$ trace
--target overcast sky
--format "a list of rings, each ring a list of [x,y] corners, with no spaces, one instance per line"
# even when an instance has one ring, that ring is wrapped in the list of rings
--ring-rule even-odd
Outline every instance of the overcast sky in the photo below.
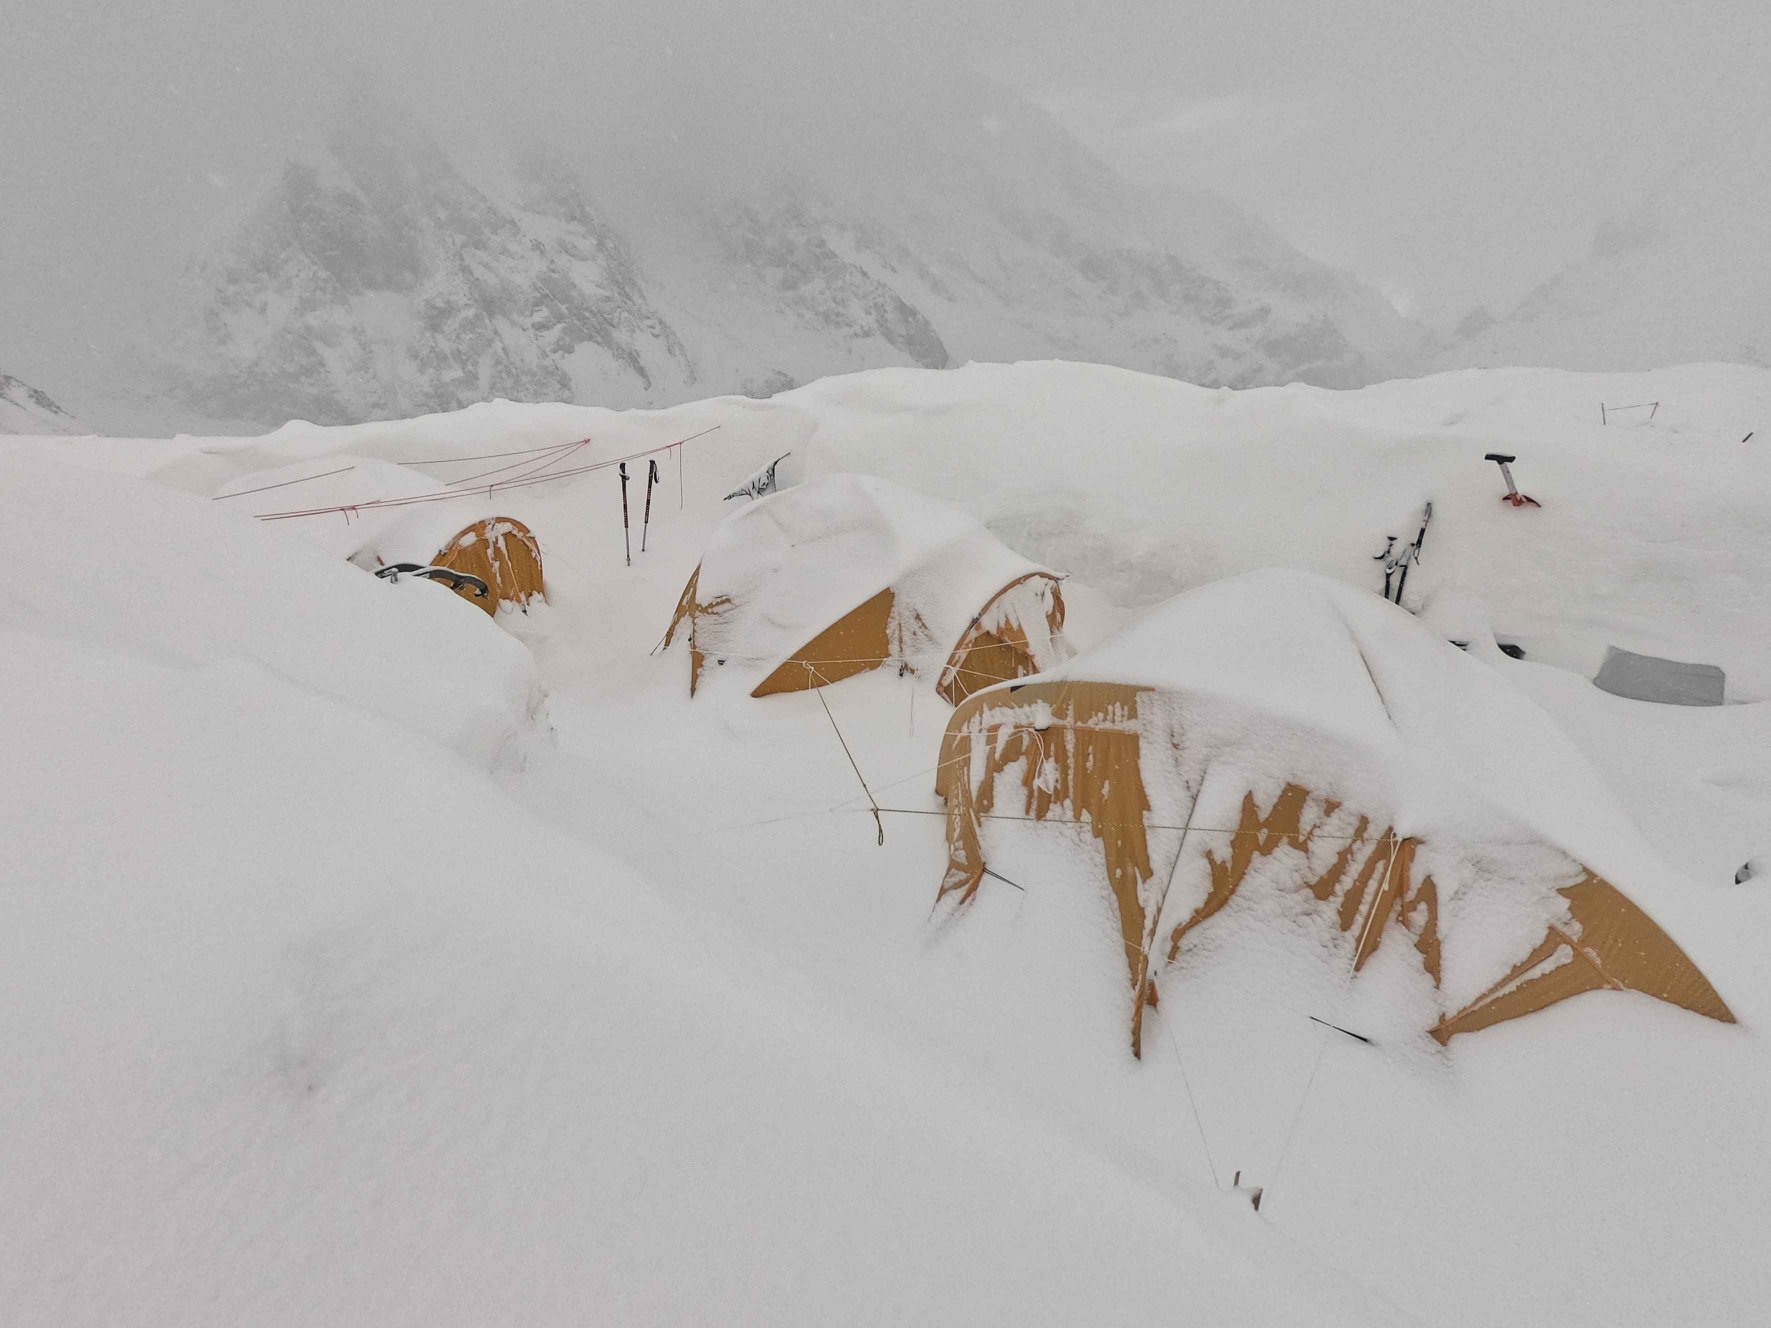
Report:
[[[1588,245],[1596,222],[1627,208],[1680,160],[1722,139],[1771,138],[1771,6],[1740,0],[1340,0],[1165,0],[1101,5],[1070,0],[846,0],[691,0],[655,5],[597,0],[0,0],[0,366],[28,377],[73,335],[129,323],[132,306],[239,194],[315,135],[318,118],[350,68],[464,130],[580,117],[597,121],[635,169],[672,169],[671,141],[693,162],[692,141],[738,122],[761,150],[831,144],[826,107],[874,117],[898,98],[938,105],[944,82],[981,70],[1019,89],[1136,181],[1215,189],[1248,206],[1308,252],[1361,273],[1411,313],[1444,323],[1480,301],[1500,311]]]

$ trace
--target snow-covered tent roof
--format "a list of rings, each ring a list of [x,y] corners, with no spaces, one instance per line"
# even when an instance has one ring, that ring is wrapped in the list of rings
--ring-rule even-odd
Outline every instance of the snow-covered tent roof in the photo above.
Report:
[[[1032,682],[995,687],[974,696],[950,718],[936,785],[948,801],[949,866],[940,896],[958,905],[970,901],[982,882],[989,852],[1045,820],[1087,823],[1100,843],[1107,884],[1116,898],[1134,990],[1133,1045],[1158,977],[1212,930],[1302,926],[1352,977],[1393,933],[1414,948],[1431,985],[1423,1022],[1440,1042],[1598,987],[1637,989],[1718,1019],[1732,1020],[1726,1005],[1690,959],[1624,891],[1654,893],[1662,869],[1579,754],[1539,709],[1490,665],[1463,654],[1386,600],[1310,574],[1270,570],[1234,578],[1176,597],[1103,646]],[[1171,834],[1172,859],[1151,849],[1157,831]]]
[[[228,509],[250,514],[313,512],[277,523],[329,552],[369,571],[398,562],[445,566],[487,581],[491,594],[482,597],[464,589],[461,593],[491,613],[502,603],[524,604],[544,593],[540,544],[523,523],[490,511],[496,501],[477,488],[451,496],[449,486],[416,470],[375,458],[333,453],[241,476],[224,486],[214,498]]]
[[[943,695],[957,702],[978,686],[1035,672],[1066,657],[1061,632],[1064,609],[1056,575],[1007,549],[978,522],[946,504],[873,477],[834,474],[766,497],[736,511],[716,528],[698,568],[683,592],[670,630],[689,624],[693,691],[707,659],[741,676],[753,696],[817,686],[896,661],[935,680]]]

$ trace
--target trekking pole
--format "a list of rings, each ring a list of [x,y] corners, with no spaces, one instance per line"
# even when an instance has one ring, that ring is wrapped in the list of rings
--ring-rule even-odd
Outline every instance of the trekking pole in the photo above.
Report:
[[[619,465],[619,476],[621,485],[623,516],[624,548],[626,555],[626,565],[631,567],[631,551],[629,531],[628,484],[628,476],[626,463],[622,461]]]
[[[642,529],[642,554],[646,551],[647,540],[649,529],[649,519],[653,488],[658,483],[659,477],[657,462],[654,458],[648,462],[648,475]]]
[[[1410,565],[1417,559],[1417,549],[1413,544],[1405,547],[1400,556],[1397,565],[1400,571],[1400,575],[1397,582],[1394,602],[1400,607],[1403,602],[1402,598]]]
[[[1415,542],[1404,551],[1400,563],[1401,575],[1396,588],[1395,602],[1401,606],[1409,565],[1419,561],[1424,544],[1424,540],[1433,512],[1433,505],[1429,500],[1425,506],[1422,524]]]
[[[1386,600],[1391,599],[1392,589],[1392,579],[1395,568],[1393,553],[1395,543],[1397,536],[1393,535],[1386,536],[1386,549],[1378,555],[1374,555],[1373,559],[1382,563],[1384,572],[1384,586],[1383,595]]]

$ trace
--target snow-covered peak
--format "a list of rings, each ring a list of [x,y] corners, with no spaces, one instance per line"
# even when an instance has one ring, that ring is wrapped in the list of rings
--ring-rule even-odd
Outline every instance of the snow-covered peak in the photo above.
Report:
[[[75,435],[86,432],[84,427],[43,391],[5,373],[0,373],[0,434]]]
[[[1592,371],[1644,370],[1701,361],[1771,366],[1771,269],[1756,260],[1764,247],[1765,219],[1771,211],[1771,161],[1754,138],[1749,137],[1693,158],[1648,189],[1634,205],[1597,226],[1590,254],[1535,289],[1511,314],[1491,324],[1470,326],[1439,358],[1443,368],[1536,365]]]
[[[674,331],[652,306],[627,251],[571,181],[541,165],[525,172],[520,190],[495,200],[457,172],[440,148],[407,122],[370,104],[353,102],[353,115],[311,159],[292,161],[217,249],[197,259],[190,274],[192,301],[173,368],[183,398],[211,417],[275,424],[292,417],[334,423],[453,408],[490,398],[574,399],[578,378],[599,383],[615,401],[678,394],[695,379],[688,355]]]
[[[187,406],[212,419],[270,426],[297,417],[329,424],[458,407],[491,398],[650,406],[721,391],[763,395],[831,373],[894,365],[939,368],[968,361],[1058,357],[1114,363],[1207,384],[1250,385],[1300,380],[1344,387],[1403,372],[1416,352],[1416,331],[1356,280],[1310,261],[1223,201],[1192,194],[1155,198],[1122,181],[1049,118],[998,88],[978,87],[973,111],[948,124],[915,115],[839,163],[748,171],[599,171],[566,137],[489,163],[448,154],[411,121],[363,96],[351,101],[324,147],[292,162],[192,266],[180,345],[161,360]]]

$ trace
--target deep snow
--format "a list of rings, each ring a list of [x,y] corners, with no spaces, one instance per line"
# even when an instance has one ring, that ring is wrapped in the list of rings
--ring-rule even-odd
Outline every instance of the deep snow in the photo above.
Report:
[[[295,424],[259,440],[23,440],[0,475],[7,528],[50,550],[6,606],[9,871],[0,970],[4,1077],[0,1295],[18,1322],[387,1322],[1086,1322],[1153,1313],[1201,1322],[1664,1323],[1756,1323],[1771,1289],[1771,1137],[1764,1129],[1771,895],[1733,872],[1771,847],[1769,467],[1741,437],[1771,414],[1771,373],[1709,366],[1606,379],[1532,371],[1457,374],[1360,390],[1216,392],[1091,366],[1043,364],[857,374],[761,402],[729,398],[652,414],[506,405],[338,430]],[[1059,832],[1002,868],[1027,889],[990,888],[961,927],[929,924],[944,846],[930,784],[946,708],[926,680],[881,670],[814,693],[752,699],[729,687],[688,700],[683,653],[648,655],[740,479],[790,448],[785,480],[848,470],[881,476],[969,509],[1017,553],[1067,573],[1071,644],[1086,648],[1172,594],[1262,565],[1298,565],[1376,592],[1375,553],[1435,501],[1434,526],[1407,598],[1526,645],[1528,661],[1466,661],[1548,726],[1539,747],[1598,770],[1596,802],[1667,864],[1649,888],[1742,1022],[1730,1029],[1636,995],[1601,992],[1431,1050],[1324,1038],[1299,1010],[1238,1022],[1211,993],[1164,1003],[1141,1064],[1124,1048],[1124,966],[1108,901],[1082,887],[1088,844]],[[648,552],[626,569],[612,469],[498,496],[543,542],[551,603],[494,621],[435,586],[377,582],[288,528],[249,516],[303,507],[300,487],[211,504],[208,496],[256,471],[339,456],[425,463],[413,491],[502,463],[447,460],[590,438],[600,461],[716,426],[661,462]],[[1585,678],[1610,643],[1724,665],[1734,705],[1677,712],[1601,694]],[[1596,401],[1633,392],[1664,400],[1651,426],[1600,426]],[[1543,510],[1502,508],[1496,447]],[[888,815],[883,848],[832,721]],[[1382,1017],[1382,980],[1326,1017]],[[1259,1216],[1227,1186],[1234,1171],[1268,1190]]]

